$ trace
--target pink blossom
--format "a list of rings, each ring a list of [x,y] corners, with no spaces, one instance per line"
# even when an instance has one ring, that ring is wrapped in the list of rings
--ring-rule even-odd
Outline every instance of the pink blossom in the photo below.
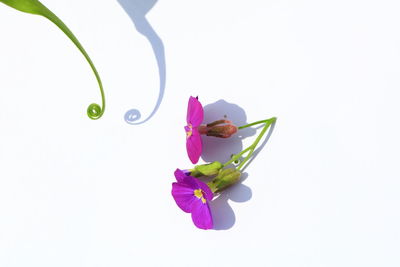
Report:
[[[198,228],[203,229],[213,229],[213,223],[212,216],[208,202],[213,199],[213,194],[209,187],[203,182],[178,169],[174,172],[177,182],[172,183],[172,195],[176,203],[183,211],[187,213],[191,213],[193,222]]]
[[[186,143],[187,153],[189,158],[193,164],[197,163],[201,155],[202,151],[202,142],[200,134],[198,128],[201,124],[204,116],[203,112],[203,108],[197,97],[196,98],[191,96],[188,101],[187,118],[187,125],[185,126],[186,136]]]

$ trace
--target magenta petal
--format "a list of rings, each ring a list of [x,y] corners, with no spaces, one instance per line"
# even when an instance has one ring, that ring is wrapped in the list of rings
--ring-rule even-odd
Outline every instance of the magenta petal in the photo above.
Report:
[[[193,131],[192,135],[188,138],[187,139],[186,143],[187,153],[189,158],[193,164],[196,164],[198,161],[201,155],[202,151],[202,142],[201,137],[197,131],[198,130],[193,130]]]
[[[211,212],[208,203],[203,203],[200,199],[196,199],[192,204],[192,209],[191,214],[192,212],[192,218],[193,222],[196,226],[197,227],[201,229],[212,229],[213,227],[213,222]]]
[[[183,182],[185,177],[187,177],[187,175],[182,170],[178,169],[176,169],[174,173],[174,175],[177,181],[179,182]]]
[[[203,108],[201,104],[198,100],[198,99],[191,96],[189,99],[188,103],[187,116],[187,123],[192,125],[194,127],[198,127],[203,122],[203,118],[204,114]]]
[[[185,212],[189,213],[192,209],[192,205],[194,201],[198,200],[198,198],[194,195],[194,191],[191,187],[184,183],[173,183],[172,186],[172,195],[177,205]]]
[[[191,176],[186,176],[183,181],[184,184],[186,184],[186,186],[192,188],[194,190],[199,188],[198,184],[197,183],[198,179]]]

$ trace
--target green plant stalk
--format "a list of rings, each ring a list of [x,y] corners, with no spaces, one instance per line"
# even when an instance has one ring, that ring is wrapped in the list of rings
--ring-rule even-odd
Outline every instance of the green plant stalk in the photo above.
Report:
[[[275,117],[268,119],[259,121],[242,126],[238,127],[238,129],[242,129],[253,126],[258,124],[265,123],[265,125],[260,133],[252,145],[251,145],[239,153],[235,155],[232,156],[231,160],[230,160],[223,165],[223,167],[225,167],[234,162],[240,159],[240,157],[244,154],[248,152],[247,156],[240,163],[237,168],[240,171],[247,161],[249,160],[258,144],[272,123],[276,122],[277,117]]]
[[[81,44],[75,36],[67,26],[51,11],[38,0],[0,0],[0,1],[7,5],[20,11],[28,13],[42,16],[48,19],[52,22],[67,35],[68,38],[73,42],[83,55],[89,64],[94,73],[100,89],[102,101],[102,107],[96,103],[90,104],[87,109],[87,113],[88,117],[94,120],[99,119],[104,114],[105,106],[105,97],[102,83],[99,75],[92,61],[87,53]]]

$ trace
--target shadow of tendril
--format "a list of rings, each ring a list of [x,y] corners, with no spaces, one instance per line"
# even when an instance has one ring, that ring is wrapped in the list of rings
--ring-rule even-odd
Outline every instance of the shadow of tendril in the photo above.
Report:
[[[135,125],[142,124],[146,122],[154,116],[161,104],[164,94],[166,83],[166,66],[164,45],[161,39],[157,34],[145,16],[152,8],[156,4],[158,0],[118,0],[119,3],[132,20],[138,32],[147,38],[151,45],[157,62],[159,74],[159,95],[155,107],[148,117],[141,121],[137,121],[141,118],[141,112],[137,109],[128,110],[125,114],[124,119],[128,124]]]

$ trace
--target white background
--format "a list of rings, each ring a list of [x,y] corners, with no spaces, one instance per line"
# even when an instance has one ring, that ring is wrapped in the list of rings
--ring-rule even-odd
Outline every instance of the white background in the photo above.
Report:
[[[353,266],[400,266],[400,214],[399,127],[400,71],[400,2],[393,0],[372,1],[250,0],[158,1],[146,16],[165,46],[167,87],[160,108],[151,120],[139,126],[127,125],[122,118],[126,110],[137,107],[145,118],[151,111],[158,96],[158,70],[153,51],[147,39],[137,31],[129,17],[116,1],[46,0],[45,4],[69,26],[94,60],[105,85],[107,108],[103,118],[95,122],[86,117],[86,105],[100,100],[97,84],[88,65],[77,49],[52,23],[41,17],[20,13],[4,5],[0,6],[0,266],[58,266]],[[204,106],[222,99],[245,110],[248,122],[278,116],[278,121],[270,140],[246,171],[247,179],[232,189],[212,207],[216,222],[222,230],[201,231],[195,228],[188,214],[181,212],[170,195],[174,169],[192,167],[186,155],[184,126],[187,100],[190,95],[198,95]],[[227,155],[232,152],[225,147],[216,154]],[[243,146],[250,144],[255,136],[245,139]],[[230,115],[220,111],[216,116]]]

